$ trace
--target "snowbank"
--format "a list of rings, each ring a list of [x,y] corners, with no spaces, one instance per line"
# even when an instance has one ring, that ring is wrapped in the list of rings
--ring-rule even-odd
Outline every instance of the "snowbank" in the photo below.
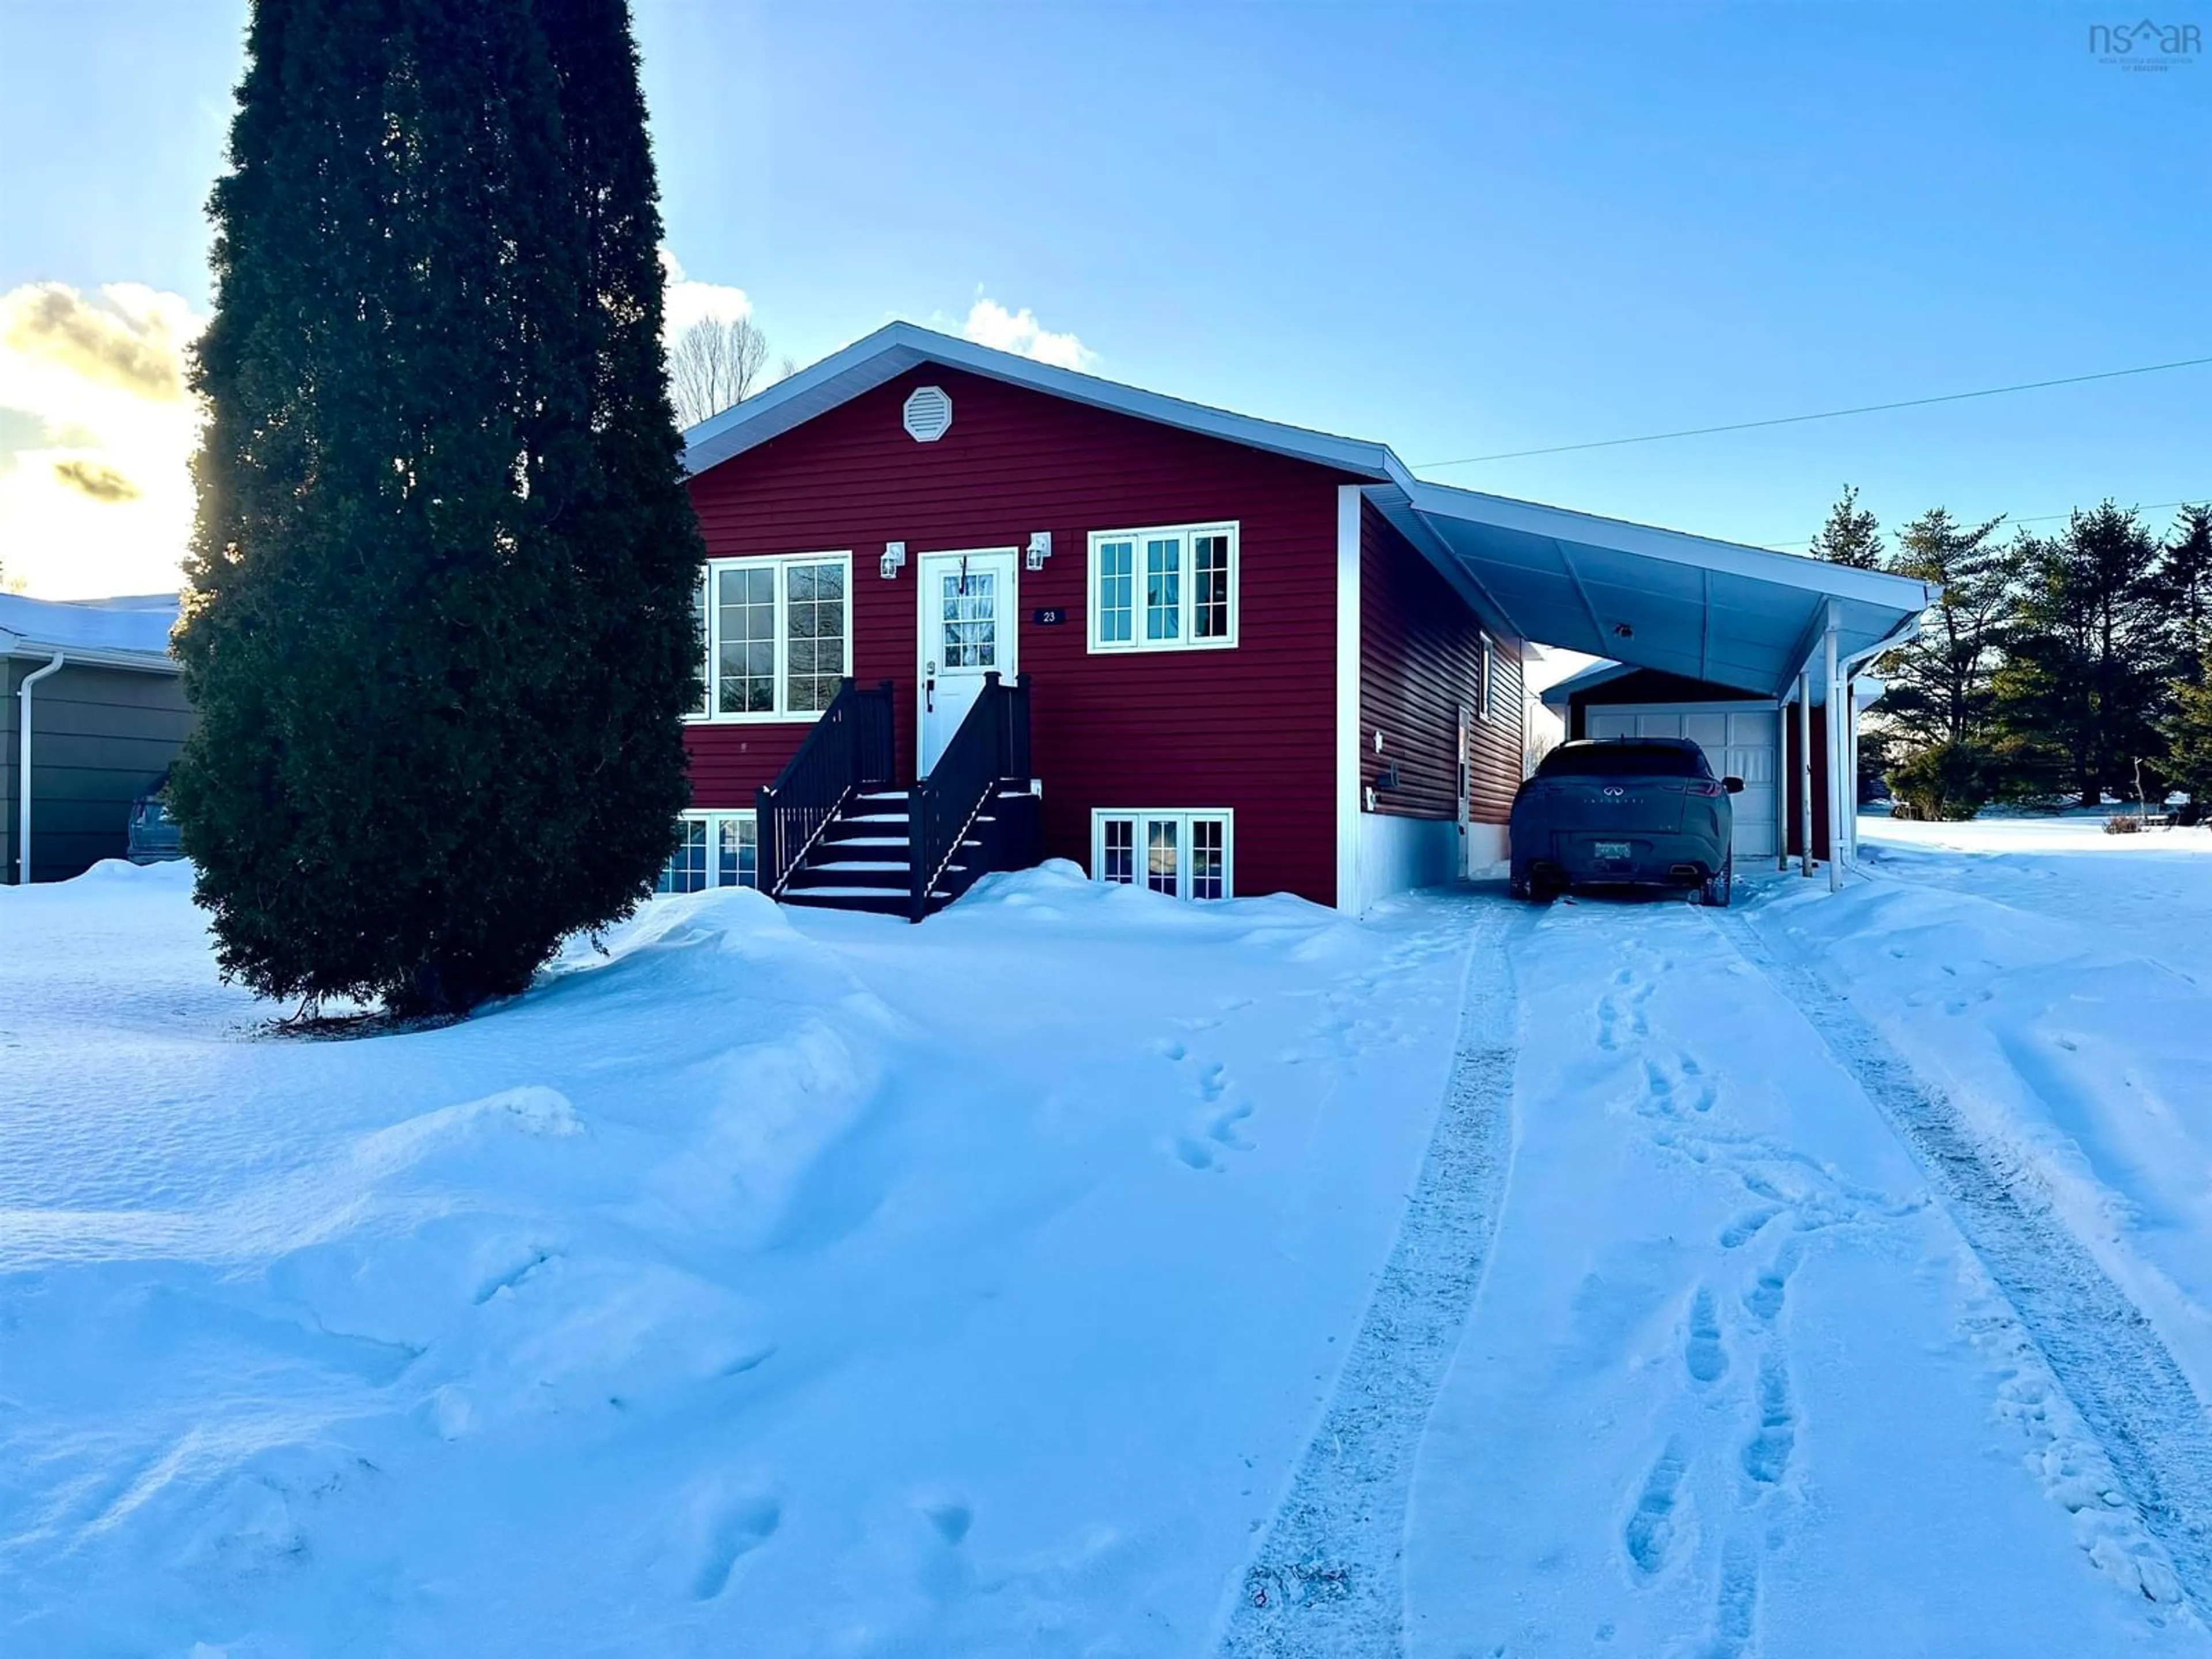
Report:
[[[792,920],[743,890],[656,901],[603,944],[575,943],[525,997],[459,1027],[340,1042],[271,1036],[267,1008],[216,981],[184,868],[102,867],[75,883],[0,894],[0,1645],[16,1652],[317,1654],[1151,1652],[1198,1645],[1304,1431],[1340,1332],[1355,1324],[1436,1109],[1456,1004],[1459,936],[1433,909],[1364,929],[1290,898],[1203,908],[1091,884],[1066,866],[997,878],[927,927],[848,915]]]

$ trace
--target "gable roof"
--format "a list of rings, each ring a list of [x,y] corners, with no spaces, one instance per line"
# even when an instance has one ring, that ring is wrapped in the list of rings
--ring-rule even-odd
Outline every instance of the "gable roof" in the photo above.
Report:
[[[1387,445],[1255,418],[1050,365],[896,321],[689,430],[685,468],[694,477],[926,364],[943,365],[1074,402],[1319,465],[1364,482],[1368,500],[1440,571],[1490,628],[1501,635],[1779,696],[1819,646],[1834,606],[1842,659],[1856,662],[1912,635],[1936,590],[1911,579],[1419,480]]]
[[[925,364],[939,364],[1074,402],[1380,480],[1393,458],[1385,446],[1244,416],[1085,374],[902,322],[894,322],[694,427],[686,433],[685,470],[694,476]]]

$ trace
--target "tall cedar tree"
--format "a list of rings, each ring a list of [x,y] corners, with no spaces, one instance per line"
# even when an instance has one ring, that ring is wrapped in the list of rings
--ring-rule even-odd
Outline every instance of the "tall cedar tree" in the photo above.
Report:
[[[1868,570],[1880,568],[1885,547],[1873,512],[1856,507],[1856,487],[1847,484],[1809,550],[1812,557]]]
[[[2014,601],[2019,553],[1991,541],[2002,518],[1968,528],[1939,507],[1924,514],[1905,528],[1890,567],[1896,573],[1941,586],[1942,592],[1915,641],[1883,656],[1878,672],[1890,687],[1882,704],[1888,726],[1911,747],[1975,743],[1981,738],[1989,698],[1989,683],[2001,635]]]
[[[2007,771],[2035,793],[2069,787],[2087,807],[2098,805],[2105,793],[2133,794],[2136,762],[2157,757],[2165,747],[2156,726],[2165,699],[2163,672],[2172,659],[2171,634],[2159,586],[2161,548],[2141,521],[2108,500],[2089,512],[2074,512],[2063,534],[2032,544],[2025,561],[2023,593],[2015,621],[2008,630],[2006,661],[1994,678],[1995,720]]]
[[[695,594],[702,550],[686,500],[660,346],[659,221],[625,4],[610,0],[256,0],[226,174],[213,192],[217,301],[194,371],[211,416],[195,470],[201,498],[179,650],[199,718],[170,790],[225,971],[270,996],[378,998],[400,1016],[455,1013],[521,988],[565,935],[619,920],[647,892],[687,794],[678,718],[698,690]]]

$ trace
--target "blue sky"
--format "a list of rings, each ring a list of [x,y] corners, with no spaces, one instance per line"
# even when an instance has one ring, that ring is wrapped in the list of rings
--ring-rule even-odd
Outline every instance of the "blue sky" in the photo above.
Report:
[[[690,279],[741,289],[776,351],[807,362],[895,316],[959,330],[1022,312],[1097,373],[1251,412],[1389,441],[1412,463],[1774,416],[2212,355],[2212,60],[2142,74],[2099,62],[2087,44],[2094,10],[2038,6],[790,5],[636,0],[671,248]],[[1962,514],[2048,514],[2106,495],[2144,504],[2212,495],[2212,368],[1771,430],[1437,470],[1445,480],[1760,544],[1808,538],[1846,480],[1890,524],[1939,502]],[[245,11],[222,0],[0,0],[0,286],[138,284],[205,309],[204,197],[217,165]],[[20,411],[0,415],[0,448],[34,449]],[[0,506],[0,562],[27,562]],[[2159,10],[2212,35],[2212,8]]]

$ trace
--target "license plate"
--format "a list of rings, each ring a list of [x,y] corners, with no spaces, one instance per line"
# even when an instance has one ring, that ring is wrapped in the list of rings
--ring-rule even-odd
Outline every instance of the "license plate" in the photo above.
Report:
[[[1594,847],[1594,855],[1600,860],[1626,860],[1630,855],[1630,847],[1628,843],[1608,842],[1597,842]]]

